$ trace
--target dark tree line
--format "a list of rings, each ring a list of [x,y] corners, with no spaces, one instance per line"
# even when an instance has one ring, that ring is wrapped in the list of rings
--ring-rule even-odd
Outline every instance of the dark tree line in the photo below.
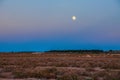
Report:
[[[101,50],[51,50],[46,52],[62,52],[75,53],[103,53],[105,51]]]
[[[113,54],[120,53],[120,50],[110,50],[106,51],[102,50],[98,50],[94,49],[95,50],[50,50],[45,52],[51,52],[49,53],[53,52],[51,53],[57,53],[61,52],[66,53],[98,53],[96,54],[101,53],[109,53]]]

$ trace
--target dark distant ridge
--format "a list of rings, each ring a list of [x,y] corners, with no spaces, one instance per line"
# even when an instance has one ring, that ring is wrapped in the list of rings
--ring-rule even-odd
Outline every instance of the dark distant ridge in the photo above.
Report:
[[[69,52],[78,53],[82,53],[86,52],[89,53],[87,52],[98,53],[102,53],[106,51],[103,50],[51,50],[46,52]]]
[[[53,50],[45,51],[51,53],[52,52],[53,53],[57,52],[57,53],[61,52],[68,53],[120,53],[120,50],[108,50],[108,51],[93,49],[95,50]]]

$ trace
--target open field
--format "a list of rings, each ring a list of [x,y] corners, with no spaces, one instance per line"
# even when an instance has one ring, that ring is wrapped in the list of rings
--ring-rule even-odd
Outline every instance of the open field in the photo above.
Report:
[[[10,54],[2,54],[1,52],[0,57],[0,80],[120,80],[120,54],[77,54],[57,53],[44,53],[36,54],[28,53],[14,54],[16,53]]]

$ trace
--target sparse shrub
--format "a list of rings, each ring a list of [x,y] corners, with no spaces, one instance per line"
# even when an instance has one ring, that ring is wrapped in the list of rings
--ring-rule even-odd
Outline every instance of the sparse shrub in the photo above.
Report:
[[[85,79],[84,80],[94,80],[93,78],[90,77],[85,77]],[[95,79],[95,80],[97,80]]]
[[[103,78],[106,80],[120,80],[120,72],[110,72]]]
[[[59,62],[61,63],[56,63],[55,66],[58,67],[66,67],[71,66],[69,64],[64,62]]]
[[[79,76],[75,74],[70,74],[72,75],[64,75],[56,79],[59,80],[80,80]]]
[[[48,68],[50,69],[40,70],[39,72],[35,72],[29,73],[32,75],[29,77],[38,78],[42,78],[51,79],[55,79],[56,78],[56,74],[57,72],[56,68]]]
[[[25,78],[29,77],[27,74],[21,71],[15,71],[17,72],[13,72],[14,76],[14,78]]]
[[[40,70],[36,71],[35,70],[27,71],[23,70],[25,71],[17,71],[12,74],[14,74],[16,78],[40,78],[51,79],[55,79],[56,78],[57,70],[56,68],[48,68],[44,70]]]

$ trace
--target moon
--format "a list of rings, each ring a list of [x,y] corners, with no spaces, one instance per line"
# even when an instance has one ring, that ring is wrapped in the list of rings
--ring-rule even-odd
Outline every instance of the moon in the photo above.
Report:
[[[76,20],[76,16],[72,16],[72,20],[75,21]]]

